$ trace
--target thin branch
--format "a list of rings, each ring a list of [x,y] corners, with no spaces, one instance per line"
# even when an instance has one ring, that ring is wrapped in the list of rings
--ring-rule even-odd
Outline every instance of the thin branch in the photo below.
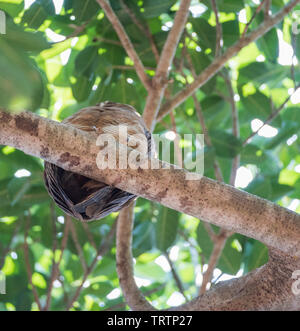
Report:
[[[31,218],[30,220],[30,214],[29,214],[26,219],[25,225],[24,238],[24,243],[23,247],[24,253],[24,260],[27,273],[29,282],[32,288],[33,295],[36,303],[40,311],[42,311],[42,307],[38,294],[37,290],[35,286],[32,281],[32,270],[30,265],[29,252],[29,247],[27,241],[28,234],[30,225]]]
[[[300,83],[294,90],[292,94],[290,94],[278,108],[273,111],[265,121],[257,130],[252,132],[243,142],[243,146],[245,146],[253,137],[257,135],[260,130],[266,125],[272,122],[279,114],[285,107],[288,102],[289,102],[291,98],[300,87]]]
[[[205,120],[202,109],[201,104],[198,100],[195,92],[194,94],[193,92],[192,97],[194,102],[195,110],[196,108],[196,113],[202,129],[202,131],[204,135],[204,140],[205,144],[209,147],[213,147],[208,130],[206,125]],[[224,181],[221,169],[218,161],[215,157],[213,166],[214,168],[215,177],[218,181],[222,182]],[[194,78],[195,79],[197,75],[190,56],[187,52],[186,57],[189,66],[189,70],[190,70]],[[184,74],[183,71],[182,74]]]
[[[179,291],[184,297],[187,301],[187,298],[184,292],[184,287],[178,274],[172,261],[167,251],[166,253],[165,251],[164,255],[167,260],[171,270],[171,272],[177,287]]]
[[[227,49],[224,54],[217,58],[199,75],[197,77],[193,83],[189,84],[186,88],[179,92],[171,99],[166,102],[161,108],[158,115],[157,120],[159,121],[165,116],[173,109],[180,105],[183,102],[199,88],[204,84],[212,77],[234,56],[243,48],[263,35],[282,20],[300,1],[300,0],[291,0],[285,7],[274,16],[272,16],[267,20],[264,21],[257,29],[246,35],[242,38],[235,44]]]
[[[232,113],[232,132],[235,137],[238,138],[240,137],[239,121],[238,112],[234,98],[234,92],[231,80],[228,72],[226,68],[225,67],[223,71],[221,74],[223,77],[229,93],[229,97]],[[230,185],[234,186],[238,168],[239,168],[240,164],[240,154],[239,154],[234,157],[232,164],[231,170],[230,179],[229,181]]]
[[[84,231],[85,231],[86,234],[89,242],[94,248],[96,250],[97,250],[97,246],[93,237],[93,235],[89,228],[88,224],[83,222],[82,224],[81,222]]]
[[[175,17],[173,25],[169,33],[166,41],[163,48],[157,68],[156,75],[159,80],[166,80],[169,69],[173,61],[177,47],[179,41],[183,32],[188,16],[191,0],[181,0],[180,5]]]
[[[297,37],[297,35],[296,34],[292,32],[291,39],[292,37],[292,46],[293,52],[291,60],[292,61],[291,66],[291,78],[293,82],[294,86],[294,89],[298,88],[297,87],[296,79],[295,74],[295,61],[297,57],[296,56]]]
[[[68,26],[70,27],[74,29],[74,30],[70,35],[66,36],[66,39],[64,41],[68,39],[73,38],[79,35],[85,30],[87,26],[90,22],[89,20],[88,22],[86,22],[79,26],[71,24]]]
[[[156,61],[157,63],[159,60],[160,56],[154,40],[153,36],[150,31],[148,26],[149,25],[145,26],[138,20],[136,16],[132,11],[125,3],[123,0],[120,0],[120,2],[122,6],[130,17],[134,23],[140,30],[141,32],[145,34],[145,35],[149,41],[152,51]]]
[[[71,235],[77,251],[78,253],[79,258],[81,262],[82,267],[84,271],[85,273],[87,269],[86,261],[85,260],[83,251],[79,242],[79,241],[75,227],[73,223],[74,222],[70,222],[70,227]]]
[[[63,254],[67,244],[69,234],[70,224],[72,222],[69,216],[66,216],[65,220],[66,220],[61,246],[60,252],[60,256],[57,262],[55,260],[55,251],[53,251],[53,261],[51,274],[50,279],[48,286],[48,288],[46,302],[45,306],[43,310],[46,311],[50,310],[52,295],[52,291],[54,284],[55,280],[58,278],[59,272],[59,267],[62,260]],[[56,238],[56,228],[54,223],[54,225],[55,237]],[[55,239],[54,243],[54,248],[56,248],[56,239]]]
[[[256,9],[250,20],[246,25],[244,30],[242,34],[242,38],[246,35],[249,27],[257,15],[262,9],[265,3],[265,0],[262,0],[260,4]]]
[[[271,5],[272,0],[266,0],[265,5],[265,19],[268,19],[270,15],[270,11]]]
[[[134,66],[126,65],[114,65],[110,68],[114,69],[125,70],[136,70]],[[147,70],[155,71],[155,68],[151,67],[145,67],[146,71]]]
[[[146,125],[150,131],[153,131],[155,125],[155,121],[163,98],[168,81],[168,76],[169,68],[173,61],[177,47],[178,43],[180,39],[185,26],[188,15],[189,7],[191,0],[182,0],[179,8],[176,14],[173,25],[165,43],[158,63],[155,75],[152,81],[152,89],[150,90],[146,100],[146,102],[143,114],[143,118]]]
[[[218,234],[215,240],[213,250],[210,257],[208,264],[208,267],[203,276],[203,278],[199,293],[200,295],[206,292],[206,289],[207,285],[211,280],[213,276],[213,272],[218,262],[221,255],[222,255],[223,249],[230,234],[230,233],[225,230],[221,230],[220,234]]]
[[[151,87],[151,83],[149,78],[145,72],[144,66],[134,48],[123,26],[114,12],[109,3],[105,0],[97,0],[97,1],[104,11],[107,17],[111,23],[119,37],[122,44],[127,53],[134,63],[135,68],[138,75],[141,81],[148,91]]]
[[[222,39],[222,34],[223,36],[222,29],[222,25],[220,24],[219,17],[218,9],[217,5],[216,0],[211,0],[212,7],[215,15],[216,23],[216,42],[215,57],[219,57],[221,55],[222,51],[221,47]]]
[[[132,244],[132,233],[134,213],[134,203],[133,203],[127,207],[120,212],[117,225],[117,233],[116,237],[117,255],[116,257],[117,261],[117,270],[120,284],[125,300],[132,310],[149,311],[156,310],[146,299],[137,286],[134,277],[133,263],[133,259],[131,250]]]
[[[192,95],[193,98],[197,116],[203,131],[205,144],[209,147],[213,147],[205,122],[204,116],[203,114],[201,105],[197,98],[195,94]],[[215,157],[213,166],[214,166],[215,177],[218,181],[222,182],[224,181],[221,169],[218,161]]]
[[[89,267],[85,270],[82,281],[81,282],[79,286],[77,287],[75,292],[73,296],[68,303],[66,307],[67,311],[71,309],[78,298],[80,294],[89,275],[91,274],[100,258],[104,256],[109,250],[116,231],[116,225],[117,221],[115,221],[106,237],[100,245],[98,249],[95,257]]]

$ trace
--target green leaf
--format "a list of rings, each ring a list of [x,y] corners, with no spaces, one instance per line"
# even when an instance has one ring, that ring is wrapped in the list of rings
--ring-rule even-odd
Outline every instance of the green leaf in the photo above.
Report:
[[[23,0],[17,0],[12,3],[8,0],[9,1],[1,1],[0,4],[0,9],[4,11],[10,15],[10,16],[15,17],[24,9]]]
[[[223,131],[215,130],[210,130],[209,133],[213,145],[215,149],[217,155],[221,157],[232,158],[238,154],[239,154],[242,148],[242,144],[241,140],[237,138],[233,135]]]
[[[252,241],[254,242],[248,242],[246,243],[245,254],[246,255],[245,262],[245,273],[247,273],[262,266],[263,265],[268,261],[268,249],[265,245],[258,241],[254,240]]]
[[[159,216],[156,224],[155,225],[156,244],[157,248],[164,252],[173,244],[176,238],[178,226],[179,218],[179,213],[176,211],[160,205],[159,212]]]
[[[251,182],[247,187],[245,190],[250,193],[261,197],[269,200],[272,194],[272,187],[270,178],[260,175],[253,180]]]
[[[91,93],[94,81],[94,79],[92,80],[84,76],[78,76],[76,82],[77,83],[72,84],[72,89],[73,95],[78,102],[81,102],[87,99]]]
[[[235,43],[237,41],[238,41],[240,35],[239,28],[239,24],[238,20],[230,20],[232,21],[228,21],[222,24],[223,38],[225,48],[226,47],[228,47]]]
[[[242,260],[242,252],[237,249],[234,244],[234,240],[238,240],[236,236],[234,235],[227,239],[226,243],[221,255],[218,263],[217,266],[219,268],[224,272],[228,274],[235,275],[239,270],[241,266]]]
[[[213,250],[213,243],[205,228],[205,227],[203,224],[203,222],[199,222],[196,232],[197,234],[197,241],[201,250],[203,253],[206,260],[207,262]],[[204,262],[205,261],[201,262],[204,263]]]
[[[292,186],[279,184],[277,180],[275,181],[273,180],[271,184],[272,184],[272,194],[270,198],[270,200],[274,201],[275,202],[281,199],[286,196],[290,196],[295,190],[296,189]]]
[[[213,54],[214,54],[215,50],[216,38],[216,34],[215,27],[211,26],[206,20],[200,17],[198,18],[192,18],[191,21],[194,30],[197,34],[199,41],[200,46],[203,50],[207,49],[211,49]]]
[[[283,66],[275,65],[271,63],[259,62],[254,62],[240,69],[239,73],[238,82],[239,85],[244,85],[251,81],[255,84],[258,89],[262,84],[267,84],[271,88],[281,86],[283,79],[289,75],[290,70],[287,66]]]
[[[216,116],[219,113],[226,107],[226,104],[223,98],[220,97],[215,95],[211,95],[213,96],[206,97],[206,98],[202,100],[201,104],[204,115],[206,119],[209,119]]]
[[[256,41],[256,43],[259,49],[263,52],[267,59],[268,60],[275,63],[279,55],[279,42],[277,32],[275,28],[273,28],[268,32]]]
[[[234,240],[237,240],[238,237],[235,235],[227,239],[227,241],[218,262],[217,267],[222,270],[222,272],[235,275],[240,268],[242,260],[242,253],[236,249],[233,244]],[[197,228],[197,241],[206,260],[203,264],[208,261],[210,257],[213,250],[213,243],[204,226],[202,221],[200,222]]]
[[[196,74],[200,74],[204,69],[210,65],[211,61],[209,57],[203,52],[198,52],[195,50],[189,50],[190,56],[192,60],[192,62],[196,72]],[[216,85],[216,76],[213,76],[208,82],[204,84],[201,88],[205,93],[207,95],[211,94],[214,90]]]
[[[22,22],[23,24],[27,24],[28,26],[29,27],[33,29],[37,29],[43,24],[46,19],[48,15],[45,9],[40,3],[36,2],[30,6],[30,8],[25,11],[24,14],[22,18]]]
[[[4,41],[12,47],[22,52],[30,51],[31,52],[40,52],[45,49],[50,48],[50,44],[47,41],[43,33],[41,32],[31,32],[25,31],[19,26],[14,24],[11,19],[7,19],[6,26],[6,34],[1,36],[1,41]]]
[[[241,102],[242,100],[243,105],[246,109],[248,117],[252,119],[254,118],[258,118],[262,120],[264,120],[268,117],[272,110],[271,104],[271,100],[265,95],[258,91],[254,94],[249,95],[246,97],[241,97]]]
[[[133,249],[133,253],[135,257],[150,250],[151,250],[155,241],[155,230],[154,226],[152,222],[149,222],[145,221],[147,222],[142,222],[136,226],[135,227],[133,233],[133,243],[132,247]]]
[[[82,22],[87,21],[94,17],[99,12],[100,8],[99,4],[94,0],[86,0],[83,2],[80,0],[73,0],[73,13],[76,18],[76,22]]]
[[[244,2],[239,0],[229,0],[231,1],[225,0],[218,0],[217,5],[218,3],[218,10],[221,12],[231,13],[232,12],[238,12],[244,8]],[[207,7],[211,8],[211,1],[209,0],[204,0],[202,1]]]
[[[160,16],[160,15],[169,11],[171,7],[176,1],[174,0],[163,0],[165,1],[157,0],[144,0],[143,3],[144,10],[143,15],[146,18],[155,18]]]
[[[296,124],[298,123],[291,122],[287,121],[289,122],[284,122],[282,127],[279,131],[277,135],[269,140],[268,141],[265,145],[265,149],[272,149],[281,143],[286,142],[286,140],[292,136],[294,134],[298,132],[299,128],[300,127]]]
[[[135,267],[135,272],[136,276],[146,279],[159,282],[164,282],[166,279],[166,274],[164,270],[157,264],[154,262],[149,262],[146,264],[137,264]]]
[[[35,110],[42,102],[44,89],[42,80],[39,72],[36,68],[31,60],[23,53],[10,46],[5,40],[0,39],[0,46],[1,50],[0,57],[0,106],[13,110],[28,109]]]
[[[89,46],[83,50],[76,56],[75,63],[75,71],[76,75],[81,76],[86,76],[88,79],[92,75],[99,63],[98,51],[98,47],[94,46]]]
[[[229,0],[231,1],[224,0],[220,0],[218,5],[220,11],[229,12],[238,12],[244,8],[244,4],[243,1],[237,0]]]

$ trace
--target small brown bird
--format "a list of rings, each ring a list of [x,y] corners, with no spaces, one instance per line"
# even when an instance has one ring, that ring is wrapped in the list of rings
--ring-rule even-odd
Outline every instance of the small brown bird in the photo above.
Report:
[[[61,209],[68,214],[82,221],[88,221],[100,219],[106,216],[112,212],[118,211],[129,204],[137,196],[106,184],[66,170],[48,162],[45,162],[44,177],[46,187],[50,195]],[[150,132],[147,130],[143,120],[133,107],[129,105],[106,101],[96,105],[82,109],[73,115],[65,119],[63,122],[85,131],[101,133],[111,133],[118,139],[119,125],[123,125],[127,127],[128,136],[136,134],[141,134],[147,138],[147,155],[151,155],[151,145],[152,140]]]

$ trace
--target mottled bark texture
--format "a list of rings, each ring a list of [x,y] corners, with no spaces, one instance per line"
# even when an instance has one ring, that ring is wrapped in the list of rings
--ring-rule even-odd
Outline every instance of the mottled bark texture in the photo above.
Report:
[[[256,239],[287,254],[300,257],[300,215],[273,203],[242,191],[225,184],[204,177],[200,180],[186,180],[187,171],[166,163],[159,161],[159,169],[128,169],[124,170],[114,169],[98,170],[96,163],[96,158],[100,148],[96,146],[96,136],[66,125],[49,120],[28,112],[24,112],[14,115],[1,111],[0,116],[0,144],[12,146],[34,156],[39,157],[62,168],[108,184],[129,192],[160,203],[166,206],[199,218],[203,220]]]
[[[300,307],[300,295],[296,292],[300,292],[300,288],[293,293],[293,282],[295,286],[297,281],[293,278],[294,271],[300,269],[300,260],[275,250],[269,251],[269,260],[267,264],[253,271],[242,277],[218,283],[211,290],[204,293],[188,303],[170,310],[223,310],[227,311],[232,310],[298,310]]]

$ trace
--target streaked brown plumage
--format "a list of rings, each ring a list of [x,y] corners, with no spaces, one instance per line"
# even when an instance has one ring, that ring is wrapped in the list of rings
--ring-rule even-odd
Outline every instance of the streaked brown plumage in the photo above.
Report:
[[[136,196],[132,194],[72,172],[67,171],[49,162],[45,162],[44,177],[46,187],[50,195],[54,200],[58,206],[68,214],[82,221],[89,221],[102,218],[111,213],[118,211],[129,204]],[[138,134],[142,134],[146,136],[148,144],[147,150],[149,156],[151,152],[151,135],[146,128],[142,118],[132,106],[107,101],[96,105],[82,109],[73,115],[65,119],[63,122],[85,131],[96,132],[98,134],[107,132],[111,133],[118,138],[118,125],[126,125],[127,129],[128,135]]]

